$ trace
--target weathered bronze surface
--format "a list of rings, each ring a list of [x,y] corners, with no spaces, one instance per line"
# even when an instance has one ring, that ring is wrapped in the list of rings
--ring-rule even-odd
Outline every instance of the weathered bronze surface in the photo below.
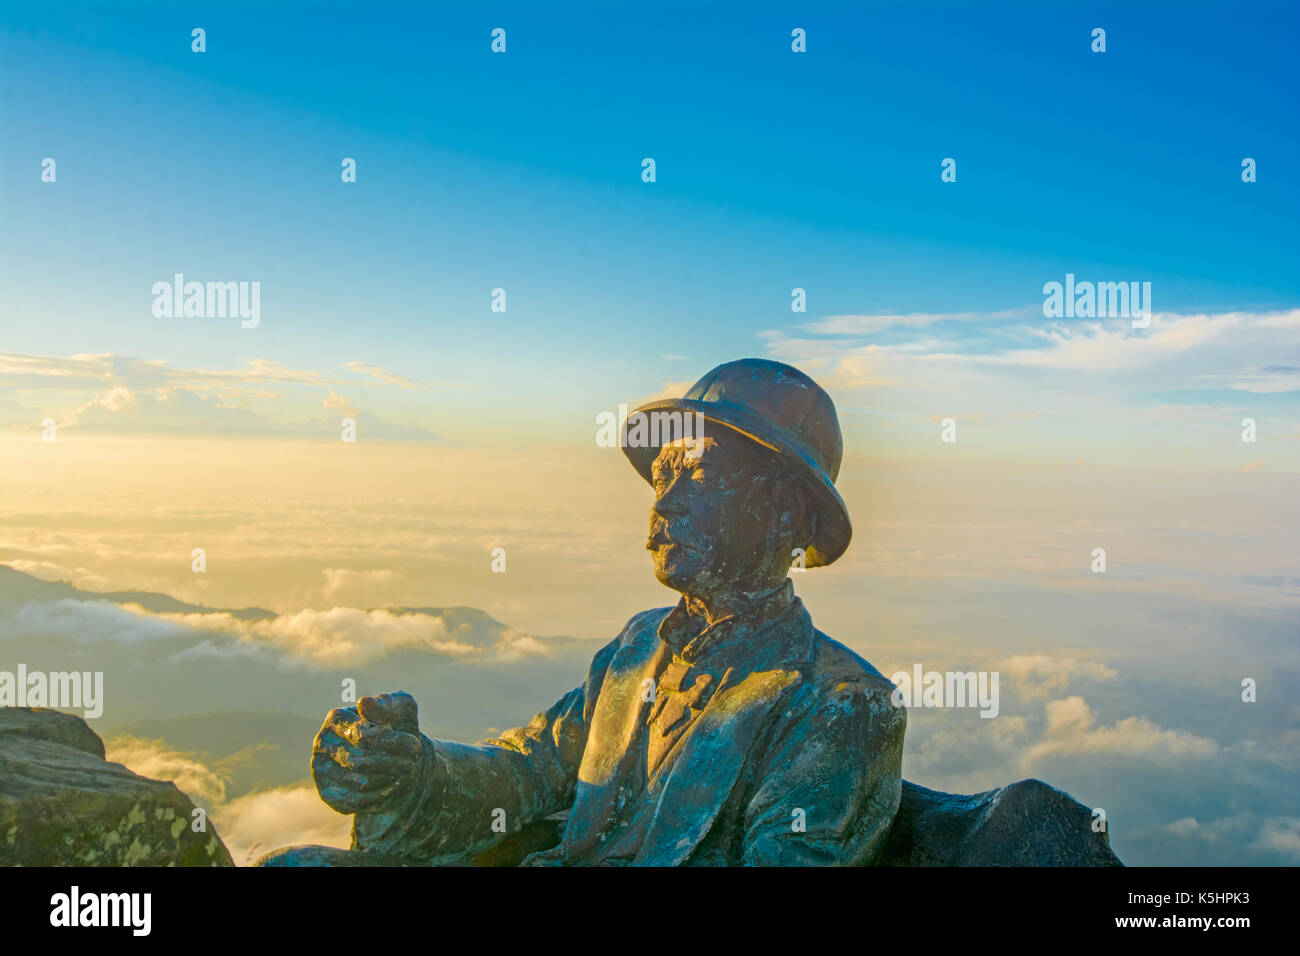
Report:
[[[843,445],[832,401],[811,379],[789,366],[761,359],[720,365],[681,399],[652,403],[639,411],[649,416],[678,412],[704,422],[704,434],[663,433],[664,419],[630,417],[624,431],[625,454],[654,490],[647,544],[657,579],[682,595],[676,606],[640,612],[594,657],[584,682],[525,725],[473,746],[432,739],[418,731],[416,702],[404,692],[381,695],[332,712],[316,739],[311,768],[323,801],[354,818],[352,851],[298,846],[267,855],[261,865],[424,865],[522,862],[526,865],[767,865],[1000,862],[995,848],[980,855],[917,845],[930,833],[988,843],[987,811],[1003,804],[989,795],[966,799],[911,787],[908,833],[893,827],[905,792],[900,765],[907,714],[890,700],[892,685],[865,660],[816,629],[787,576],[793,560],[815,568],[842,555],[852,535],[848,513],[834,486]],[[1077,862],[1068,847],[1049,862]]]

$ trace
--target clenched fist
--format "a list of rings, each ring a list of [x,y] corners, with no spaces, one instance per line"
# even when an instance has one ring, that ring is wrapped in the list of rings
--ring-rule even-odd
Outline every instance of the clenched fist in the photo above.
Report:
[[[312,761],[313,777],[322,801],[340,813],[351,814],[377,809],[397,797],[417,774],[422,747],[417,724],[417,703],[408,693],[397,692],[361,698],[355,707],[338,708],[330,712],[314,742]]]

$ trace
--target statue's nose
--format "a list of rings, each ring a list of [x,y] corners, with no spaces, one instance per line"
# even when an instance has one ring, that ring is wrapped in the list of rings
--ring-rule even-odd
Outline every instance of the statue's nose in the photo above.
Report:
[[[685,496],[678,486],[679,482],[674,482],[655,498],[651,509],[653,513],[665,518],[683,515],[686,511]]]

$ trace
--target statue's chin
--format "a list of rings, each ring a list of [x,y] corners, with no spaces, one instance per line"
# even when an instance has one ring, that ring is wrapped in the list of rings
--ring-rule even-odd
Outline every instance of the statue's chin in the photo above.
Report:
[[[680,593],[694,593],[701,576],[701,570],[698,564],[698,556],[679,548],[660,549],[655,552],[653,562],[655,577],[665,586]]]

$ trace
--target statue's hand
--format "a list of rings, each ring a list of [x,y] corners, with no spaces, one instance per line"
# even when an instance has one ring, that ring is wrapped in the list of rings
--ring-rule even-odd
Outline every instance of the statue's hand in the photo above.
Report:
[[[376,809],[396,798],[417,774],[422,747],[418,729],[416,701],[407,693],[398,692],[360,699],[355,707],[337,708],[328,715],[314,742],[312,761],[313,777],[322,800],[338,812],[352,814]]]

